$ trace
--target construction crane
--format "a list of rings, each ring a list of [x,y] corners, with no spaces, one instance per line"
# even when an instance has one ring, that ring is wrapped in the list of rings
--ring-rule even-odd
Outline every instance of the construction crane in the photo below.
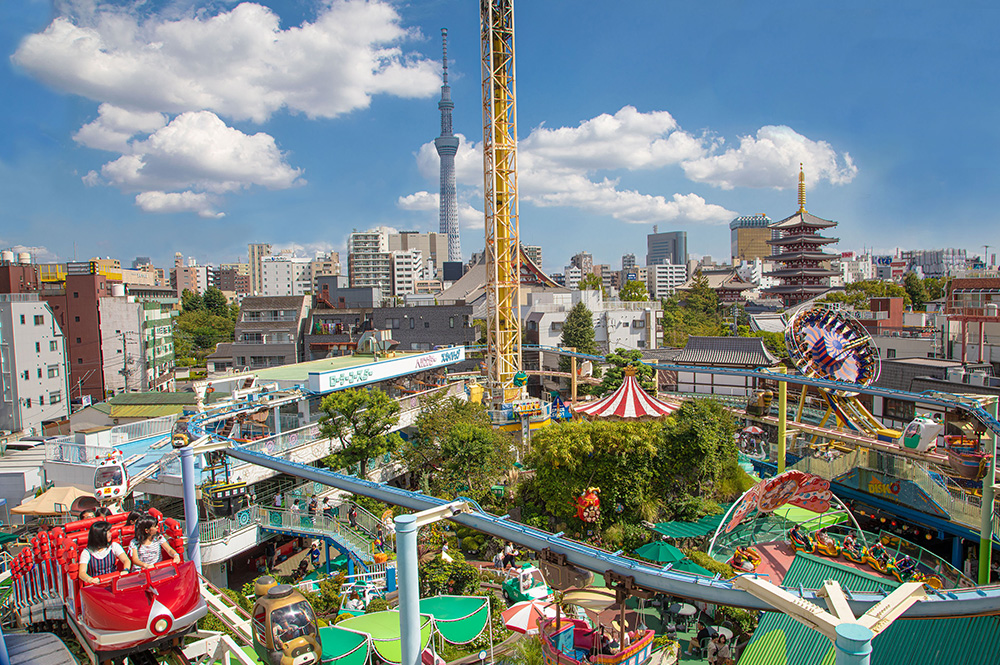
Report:
[[[483,87],[485,221],[487,285],[487,387],[493,407],[516,401],[522,394],[522,388],[514,385],[516,376],[521,370],[521,330],[519,318],[520,284],[520,265],[517,178],[517,148],[513,13],[513,0],[481,0],[481,44]]]

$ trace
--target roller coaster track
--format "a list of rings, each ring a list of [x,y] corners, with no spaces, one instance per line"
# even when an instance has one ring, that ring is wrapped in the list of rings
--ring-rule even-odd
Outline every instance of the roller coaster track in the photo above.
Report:
[[[526,548],[538,551],[545,549],[565,556],[568,563],[581,568],[602,573],[612,572],[634,578],[636,584],[644,588],[694,600],[759,610],[770,610],[766,603],[735,587],[730,581],[673,571],[669,567],[655,567],[621,555],[621,551],[612,553],[597,549],[563,537],[511,521],[505,516],[496,516],[480,510],[458,515],[452,519],[462,524],[491,535],[518,543]],[[231,447],[224,452],[237,459],[269,468],[274,470],[417,511],[445,505],[445,500],[273,457],[254,451]],[[1000,586],[991,586],[931,593],[926,601],[916,604],[907,611],[903,618],[934,618],[1000,614]],[[848,601],[855,616],[859,616],[884,598],[886,593],[858,593],[849,594]],[[815,602],[820,602],[816,590],[786,588],[792,595]]]

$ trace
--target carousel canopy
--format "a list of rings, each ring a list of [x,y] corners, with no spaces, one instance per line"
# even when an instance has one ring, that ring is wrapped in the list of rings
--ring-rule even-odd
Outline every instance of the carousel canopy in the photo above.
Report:
[[[671,414],[677,407],[649,396],[641,387],[635,377],[634,372],[627,368],[625,374],[625,378],[621,386],[612,394],[595,402],[575,406],[574,410],[578,413],[593,417],[604,418],[612,417],[633,419],[644,418],[660,418]]]

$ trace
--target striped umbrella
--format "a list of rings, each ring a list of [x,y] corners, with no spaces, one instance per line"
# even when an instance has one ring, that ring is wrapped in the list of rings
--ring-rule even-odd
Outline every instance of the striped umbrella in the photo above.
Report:
[[[526,634],[536,634],[538,630],[538,621],[544,618],[554,618],[556,614],[556,607],[552,602],[541,600],[529,600],[516,603],[501,613],[507,629]]]

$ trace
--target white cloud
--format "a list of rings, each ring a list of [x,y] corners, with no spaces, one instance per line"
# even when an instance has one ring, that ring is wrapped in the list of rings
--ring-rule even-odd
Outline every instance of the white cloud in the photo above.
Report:
[[[655,170],[678,167],[689,179],[729,189],[736,187],[795,187],[799,162],[805,163],[807,180],[811,185],[823,179],[837,185],[850,182],[858,172],[848,154],[838,155],[827,142],[810,140],[787,127],[762,127],[755,137],[743,137],[738,148],[720,153],[724,141],[707,133],[699,136],[683,131],[669,113],[661,111],[643,113],[628,105],[613,114],[602,114],[572,127],[551,128],[537,127],[518,143],[518,179],[520,200],[537,205],[573,207],[629,223],[681,222],[691,224],[718,224],[733,218],[737,214],[694,193],[650,194],[620,187],[620,180],[601,176],[601,172]],[[456,180],[477,195],[482,196],[482,144],[462,138],[456,158]],[[430,181],[438,178],[439,160],[432,141],[421,146],[416,155],[418,170]]]
[[[420,191],[409,195],[399,197],[397,203],[398,207],[404,210],[415,211],[438,211],[440,198],[438,193],[433,194],[426,191]]]
[[[285,28],[273,10],[250,1],[214,14],[207,9],[170,7],[151,15],[142,2],[113,7],[91,0],[69,1],[59,5],[60,14],[42,32],[25,37],[11,58],[14,63],[54,89],[101,102],[97,117],[74,134],[74,140],[86,147],[120,153],[121,157],[82,177],[86,185],[109,184],[148,195],[136,199],[142,209],[152,211],[192,211],[207,217],[217,215],[205,195],[237,191],[253,186],[280,189],[303,183],[300,170],[289,167],[271,135],[247,135],[226,125],[221,118],[262,122],[281,110],[327,119],[369,107],[373,96],[429,97],[439,90],[438,64],[402,47],[421,36],[418,31],[402,27],[397,9],[385,0],[330,0],[319,5],[315,19]]]
[[[130,151],[129,140],[138,133],[148,134],[157,130],[167,124],[167,116],[161,113],[151,112],[135,112],[120,108],[108,103],[100,104],[97,119],[83,126],[73,137],[76,142],[90,148],[123,153]]]
[[[401,48],[402,43],[419,35],[402,27],[396,9],[384,1],[335,0],[320,8],[314,21],[282,29],[279,17],[269,8],[248,2],[213,16],[199,11],[176,19],[156,15],[142,19],[127,9],[103,6],[54,19],[45,30],[24,39],[12,57],[15,63],[55,89],[138,111],[178,113],[208,109],[226,117],[262,122],[282,107],[314,117],[333,117],[369,106],[373,95],[386,94],[407,97],[432,96],[439,87],[438,64]]]
[[[846,151],[841,157],[826,141],[813,141],[786,126],[766,126],[759,129],[756,136],[742,136],[738,148],[730,148],[723,152],[684,162],[682,166],[688,178],[697,182],[704,182],[726,189],[741,187],[782,189],[796,186],[800,162],[804,165],[807,185],[812,185],[822,180],[835,184],[846,184],[853,180],[858,170]]]
[[[205,193],[198,193],[189,191],[179,192],[145,191],[136,195],[136,203],[144,212],[161,213],[193,212],[204,218],[218,218],[223,217],[224,213],[219,212],[214,209],[211,196]]]
[[[188,189],[214,193],[232,192],[255,185],[273,189],[285,189],[302,183],[300,170],[289,166],[270,135],[263,133],[248,135],[228,126],[210,111],[183,113],[147,138],[130,144],[130,152],[103,166],[100,173],[106,181],[125,190],[163,191]],[[87,181],[93,180],[88,173]]]

